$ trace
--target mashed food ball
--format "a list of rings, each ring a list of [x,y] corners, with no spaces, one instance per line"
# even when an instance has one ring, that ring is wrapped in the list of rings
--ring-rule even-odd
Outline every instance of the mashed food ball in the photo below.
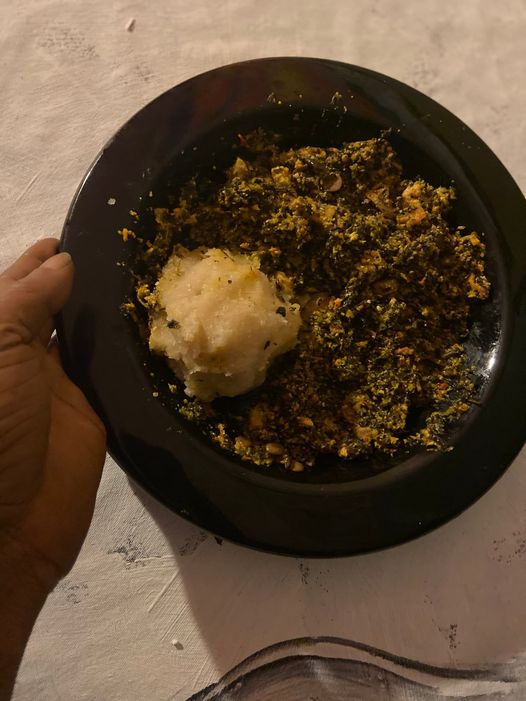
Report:
[[[208,402],[218,396],[236,396],[257,387],[264,381],[268,367],[275,357],[289,350],[295,345],[301,321],[299,305],[290,303],[278,292],[275,282],[260,270],[257,256],[233,253],[219,249],[198,249],[190,251],[179,245],[164,267],[157,282],[154,295],[156,304],[150,313],[150,332],[149,343],[151,350],[165,355],[177,376],[184,382],[186,394]]]

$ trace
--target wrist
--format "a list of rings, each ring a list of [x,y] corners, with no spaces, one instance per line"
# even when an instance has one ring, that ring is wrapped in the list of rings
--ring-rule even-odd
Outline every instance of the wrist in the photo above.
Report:
[[[0,533],[0,629],[2,633],[0,637],[0,701],[10,699],[18,668],[30,633],[51,588],[51,579],[46,567],[42,567],[35,555],[11,534],[1,528]]]

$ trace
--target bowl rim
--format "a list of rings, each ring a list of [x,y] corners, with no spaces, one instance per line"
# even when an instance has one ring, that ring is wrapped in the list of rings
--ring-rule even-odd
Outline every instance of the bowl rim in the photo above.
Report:
[[[142,107],[128,119],[106,143],[89,167],[76,191],[67,214],[60,242],[60,250],[67,250],[70,223],[86,184],[115,140],[127,130],[129,125],[142,118],[149,109],[183,86],[196,83],[207,76],[263,63],[296,62],[322,64],[356,72],[385,84],[387,88],[397,92],[411,93],[461,128],[467,140],[493,162],[508,188],[520,202],[526,213],[526,202],[515,181],[497,156],[474,131],[445,107],[415,88],[397,79],[364,67],[330,59],[312,57],[282,56],[270,56],[222,65],[190,77],[165,91]],[[321,483],[306,483],[263,472],[261,468],[228,455],[207,442],[207,438],[198,439],[183,425],[184,440],[190,442],[194,451],[240,480],[258,485],[269,491],[310,496],[353,494],[383,489],[429,467],[442,453],[423,451],[402,459],[391,467],[372,475],[347,481]],[[522,334],[526,326],[526,314],[512,315],[509,304],[504,306],[503,328],[500,334],[504,345],[509,345],[518,332],[517,327],[520,321]],[[119,465],[141,483],[150,492],[154,492],[144,481],[137,477],[137,470],[128,465],[119,442],[102,410],[108,430],[109,451]],[[61,352],[66,369],[74,374],[74,360],[64,327],[63,313],[57,318],[57,331]],[[500,364],[491,375],[485,395],[485,402],[491,401],[493,394],[510,362],[506,347],[500,351]],[[471,416],[452,436],[455,445],[485,409],[485,403],[481,407],[475,407]],[[524,444],[517,444],[507,451],[504,468],[500,470],[499,479]],[[155,492],[155,497],[169,504]],[[486,491],[494,484],[495,480],[487,485]],[[521,373],[526,377],[526,369]],[[523,431],[523,443],[526,435]]]

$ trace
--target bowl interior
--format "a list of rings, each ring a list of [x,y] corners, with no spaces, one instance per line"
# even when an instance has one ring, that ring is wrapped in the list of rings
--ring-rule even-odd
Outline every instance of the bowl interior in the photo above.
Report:
[[[283,147],[304,145],[337,146],[345,142],[375,137],[387,128],[390,140],[403,165],[405,177],[421,177],[435,186],[453,184],[458,197],[449,215],[450,226],[462,225],[483,234],[487,247],[487,273],[493,288],[488,301],[474,305],[469,336],[465,340],[466,351],[474,372],[476,389],[473,406],[461,419],[449,426],[445,439],[453,445],[475,419],[479,408],[487,399],[499,370],[499,360],[505,348],[506,289],[504,264],[498,241],[497,231],[488,205],[475,188],[470,174],[444,146],[429,133],[427,137],[417,132],[418,138],[407,138],[397,124],[381,115],[365,117],[351,113],[338,104],[315,105],[297,101],[280,105],[267,103],[258,108],[234,114],[209,129],[203,128],[181,149],[171,155],[169,162],[146,181],[144,191],[137,202],[130,202],[128,207],[139,211],[141,223],[122,221],[121,225],[130,225],[146,239],[152,239],[156,229],[151,207],[175,206],[180,187],[192,176],[221,180],[224,172],[233,162],[240,147],[238,136],[260,127],[280,133]],[[430,457],[424,451],[401,452],[394,457],[374,456],[349,462],[333,457],[321,458],[315,471],[296,475],[278,466],[265,469],[266,473],[289,481],[320,483],[351,481],[377,474],[418,455],[426,460]],[[183,396],[182,392],[174,395],[168,389],[168,383],[173,383],[173,375],[164,361],[150,354],[134,323],[130,321],[128,331],[139,362],[147,368],[160,401],[173,413],[175,421],[199,440],[207,440],[195,425],[177,416],[177,408]],[[215,401],[225,414],[239,412],[245,400],[241,398]],[[134,259],[133,242],[128,257],[127,266],[136,271],[142,265]],[[129,294],[133,293],[134,278],[129,274]],[[225,453],[210,440],[209,444],[216,452]],[[235,456],[229,456],[234,463],[241,464]],[[415,423],[421,420],[422,416],[414,416]]]

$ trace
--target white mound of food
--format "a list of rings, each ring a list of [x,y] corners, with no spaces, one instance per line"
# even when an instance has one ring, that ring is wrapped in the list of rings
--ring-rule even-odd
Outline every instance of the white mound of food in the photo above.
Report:
[[[277,290],[276,283],[260,270],[258,257],[215,249],[198,249],[190,251],[179,245],[166,264],[156,284],[155,293],[156,304],[150,313],[150,334],[149,343],[151,350],[166,355],[175,373],[185,384],[185,390],[188,395],[207,401],[219,396],[236,396],[257,387],[264,381],[268,367],[275,357],[289,350],[295,345],[301,321],[299,305],[288,302]]]

